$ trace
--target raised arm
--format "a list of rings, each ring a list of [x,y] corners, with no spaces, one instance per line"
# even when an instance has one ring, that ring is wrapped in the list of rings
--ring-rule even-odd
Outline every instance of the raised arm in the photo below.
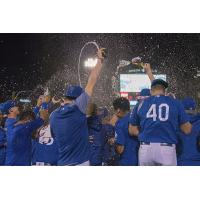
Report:
[[[149,63],[146,63],[142,64],[142,66],[148,76],[151,81],[153,81],[155,78],[153,75],[150,64]]]
[[[98,57],[96,58],[98,59],[97,62],[96,66],[93,69],[90,74],[85,90],[86,93],[90,96],[92,95],[94,87],[97,81],[99,76],[102,69],[102,64],[105,57],[105,49],[99,49],[98,53],[97,54]]]

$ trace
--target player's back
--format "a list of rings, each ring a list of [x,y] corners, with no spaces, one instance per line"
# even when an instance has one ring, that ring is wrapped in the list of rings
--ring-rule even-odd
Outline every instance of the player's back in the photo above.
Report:
[[[64,104],[66,105],[62,106],[54,111],[51,115],[50,120],[50,124],[52,132],[52,133],[55,137],[58,146],[59,152],[59,156],[58,165],[77,165],[86,161],[89,160],[89,146],[88,135],[87,122],[86,115],[82,113],[76,105]]]
[[[180,102],[177,100],[167,96],[161,95],[157,95],[159,96],[152,96],[148,98],[143,101],[138,105],[137,110],[140,121],[140,128],[139,140],[144,142],[161,143],[165,143],[176,144],[178,139],[177,138],[177,134],[180,124],[182,124],[188,121],[188,118],[185,117],[185,113],[183,108]]]

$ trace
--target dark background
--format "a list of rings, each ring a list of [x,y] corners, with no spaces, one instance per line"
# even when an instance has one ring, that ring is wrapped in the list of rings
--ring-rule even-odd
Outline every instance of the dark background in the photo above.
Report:
[[[198,69],[200,69],[200,34],[0,34],[0,95],[1,101],[10,98],[12,91],[31,90],[35,89],[40,84],[45,85],[48,80],[52,81],[52,75],[55,75],[54,81],[71,82],[78,84],[77,65],[80,50],[86,42],[95,40],[101,47],[107,48],[108,52],[108,59],[97,87],[97,91],[94,96],[99,99],[102,95],[108,94],[107,99],[112,96],[110,91],[111,87],[111,77],[115,72],[119,59],[125,59],[129,60],[137,56],[141,56],[144,62],[151,62],[152,68],[160,70],[160,72],[167,73],[171,91],[176,93],[178,97],[189,96],[194,96],[197,100],[197,94],[199,90],[199,78],[195,78]],[[92,55],[94,51],[94,47],[89,47],[84,52],[84,56]],[[55,92],[54,84],[46,84],[51,85],[51,89]],[[58,77],[62,75],[62,80]]]

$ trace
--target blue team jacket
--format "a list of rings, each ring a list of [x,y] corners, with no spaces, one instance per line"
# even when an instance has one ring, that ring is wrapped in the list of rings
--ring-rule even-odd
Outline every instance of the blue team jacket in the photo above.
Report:
[[[58,157],[58,150],[57,145],[54,139],[52,138],[51,138],[49,143],[45,144],[43,144],[39,143],[38,139],[33,140],[32,143],[32,164],[36,164],[36,162],[43,162],[47,164],[54,165],[54,166],[57,165]]]
[[[200,148],[199,144],[200,140],[200,116],[196,115],[194,116],[190,115],[190,121],[192,124],[192,130],[191,134],[187,135],[181,132],[179,132],[179,142],[177,147],[178,151],[178,159],[177,159],[179,167],[180,166],[184,165],[187,166],[191,166],[195,165],[200,166]]]
[[[89,160],[89,145],[87,121],[86,115],[80,111],[77,105],[65,104],[66,105],[60,107],[53,112],[50,117],[50,122],[51,132],[55,138],[58,148],[59,154],[58,165],[77,165],[85,162]]]
[[[110,161],[114,159],[116,155],[115,150],[115,146],[108,143],[108,139],[116,137],[115,136],[115,130],[113,126],[109,124],[103,124],[102,127],[102,132],[104,141],[103,146],[103,161],[105,164]]]
[[[5,164],[6,149],[5,145],[6,143],[6,131],[5,133],[4,129],[0,128],[0,166]]]
[[[101,131],[102,127],[101,121],[100,120],[98,116],[90,116],[92,117],[88,117],[87,120],[89,134],[90,148],[90,165],[95,166],[97,166],[102,165],[102,161],[103,153],[102,149],[103,145],[103,136]]]
[[[27,123],[23,124],[17,124],[19,125],[11,124],[11,125],[7,127],[7,145],[6,160],[5,165],[11,166],[27,166],[31,165],[31,136],[32,132],[36,130],[38,128],[43,125],[44,121],[40,118],[37,118],[37,119]]]

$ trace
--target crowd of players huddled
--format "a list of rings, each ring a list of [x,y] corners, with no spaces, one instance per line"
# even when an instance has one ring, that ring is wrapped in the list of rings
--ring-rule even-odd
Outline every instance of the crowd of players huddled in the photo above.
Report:
[[[92,100],[91,96],[101,70],[104,57],[104,49],[100,49],[97,55],[98,61],[96,66],[90,74],[86,88],[84,89],[79,86],[69,86],[61,99],[56,99],[47,93],[38,97],[37,104],[30,108],[25,107],[14,100],[9,100],[0,104],[0,165],[11,166],[20,166],[43,165],[49,166],[64,165],[72,166],[76,165],[95,166],[136,166],[140,164],[138,156],[140,145],[150,146],[151,142],[141,140],[140,136],[131,132],[129,125],[131,123],[135,125],[139,124],[139,116],[135,116],[145,100],[151,97],[152,91],[148,89],[143,89],[140,93],[138,100],[138,105],[131,111],[128,99],[122,97],[116,98],[113,102],[113,108],[114,112],[110,113],[106,107],[98,107]],[[184,98],[180,104],[185,110],[181,117],[177,121],[181,121],[184,126],[183,132],[181,128],[174,133],[164,133],[165,129],[158,130],[161,138],[158,142],[160,146],[165,149],[175,144],[177,165],[194,165],[200,166],[200,115],[196,111],[197,106],[195,102],[192,98]],[[145,63],[144,68],[149,77],[152,82],[152,89],[167,89],[166,82],[154,78],[150,71],[150,65]],[[167,108],[164,115],[160,114],[160,123],[167,121]],[[152,118],[153,126],[157,123],[154,119],[155,115],[152,106],[152,113],[150,109],[149,118]],[[174,112],[174,126],[179,126],[176,123],[176,115]],[[174,95],[168,93],[168,98],[175,99]],[[187,123],[192,124],[192,128],[186,127]],[[161,162],[153,165],[166,165]],[[170,153],[165,152],[161,157]],[[153,155],[153,152],[144,152]],[[141,123],[141,128],[145,125]],[[173,134],[173,140],[170,138]],[[183,134],[184,130],[187,134]],[[165,140],[165,136],[169,138]],[[176,160],[173,164],[176,165]]]

